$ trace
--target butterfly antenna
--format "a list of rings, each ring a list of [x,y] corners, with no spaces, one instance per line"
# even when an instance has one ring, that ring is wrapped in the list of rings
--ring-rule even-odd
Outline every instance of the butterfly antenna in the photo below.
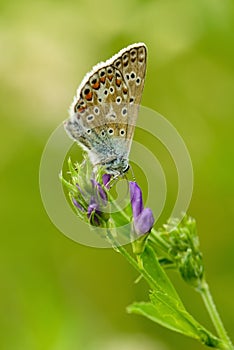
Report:
[[[110,190],[118,180],[119,176],[119,174],[116,174],[115,176],[111,178],[107,184],[109,186]]]

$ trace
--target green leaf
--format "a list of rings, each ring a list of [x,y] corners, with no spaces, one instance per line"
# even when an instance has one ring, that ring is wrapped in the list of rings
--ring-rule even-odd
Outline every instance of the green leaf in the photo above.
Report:
[[[175,289],[168,278],[166,274],[160,265],[154,252],[151,247],[146,246],[145,250],[140,256],[142,263],[142,273],[153,289],[150,295],[150,302],[135,302],[126,309],[130,313],[134,313],[142,315],[159,324],[169,329],[201,341],[203,343],[211,347],[219,347],[222,342],[196,321],[186,310]]]
[[[141,258],[143,263],[143,267],[145,271],[151,278],[154,282],[156,290],[160,290],[164,292],[163,293],[168,295],[176,300],[178,304],[183,305],[174,287],[167,276],[163,269],[160,265],[156,256],[152,248],[147,245],[146,246],[144,251],[141,255]]]
[[[72,162],[70,157],[69,156],[68,162],[68,166],[70,173],[71,177],[73,178],[77,178],[78,171],[76,170],[75,169]],[[79,166],[78,164],[77,166]]]
[[[77,193],[78,191],[75,185],[74,185],[66,180],[65,179],[62,174],[61,172],[59,175],[59,177],[62,183],[67,189],[73,193]]]
[[[169,305],[159,298],[155,304],[148,302],[136,302],[129,306],[128,305],[127,311],[130,313],[134,313],[142,315],[159,324],[167,328],[191,337],[196,339],[200,339],[200,335],[196,327],[196,321],[194,326],[186,317],[186,313],[181,310],[181,312],[177,309],[174,308],[173,303]]]
[[[224,345],[221,341],[202,326],[195,320],[192,317],[189,313],[184,310],[177,310],[172,307],[168,305],[158,298],[157,303],[153,304],[150,302],[139,302],[134,303],[127,308],[127,312],[142,315],[159,324],[169,329],[198,340],[204,344],[210,347],[224,349]]]

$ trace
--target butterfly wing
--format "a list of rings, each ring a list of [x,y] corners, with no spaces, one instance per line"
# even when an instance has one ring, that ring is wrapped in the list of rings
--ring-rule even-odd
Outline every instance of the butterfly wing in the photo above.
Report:
[[[139,43],[128,46],[126,49],[122,50],[120,57],[114,62],[114,66],[118,67],[128,88],[128,94],[127,105],[128,111],[127,126],[126,137],[128,144],[128,153],[129,153],[138,114],[139,107],[143,91],[146,71],[147,53],[147,49],[144,43]]]
[[[146,48],[144,44],[134,44],[122,50],[110,59],[103,63],[100,63],[93,68],[91,72],[86,75],[77,91],[77,95],[74,100],[70,108],[70,117],[65,123],[65,128],[70,137],[77,141],[89,154],[94,165],[99,164],[106,164],[118,159],[127,158],[129,151],[137,116],[138,109],[136,107],[140,102],[144,84],[146,61]]]

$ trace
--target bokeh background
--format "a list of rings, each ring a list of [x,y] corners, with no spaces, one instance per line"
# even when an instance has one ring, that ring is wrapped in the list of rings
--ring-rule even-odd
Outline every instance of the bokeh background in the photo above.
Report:
[[[40,158],[46,142],[51,133],[67,116],[67,111],[77,87],[86,72],[95,64],[110,57],[120,49],[134,42],[142,41],[147,44],[149,53],[147,76],[142,103],[164,115],[175,126],[186,142],[194,167],[194,191],[189,212],[197,220],[208,279],[220,312],[230,336],[234,339],[234,285],[233,281],[234,261],[234,230],[233,226],[234,206],[234,147],[233,143],[234,119],[234,2],[230,0],[175,0],[63,1],[6,1],[0,0],[0,21],[1,161],[1,181],[0,308],[1,350],[73,350],[77,349],[104,350],[203,349],[202,345],[193,340],[171,332],[139,316],[125,314],[125,307],[133,301],[146,298],[147,286],[143,283],[133,285],[136,274],[124,259],[112,250],[91,248],[77,244],[60,233],[49,220],[41,201],[38,180]],[[187,307],[198,320],[213,330],[206,312],[198,295],[182,282],[176,274],[171,276]],[[169,170],[167,175],[169,183],[173,184],[175,174]],[[163,150],[153,150],[163,161]]]

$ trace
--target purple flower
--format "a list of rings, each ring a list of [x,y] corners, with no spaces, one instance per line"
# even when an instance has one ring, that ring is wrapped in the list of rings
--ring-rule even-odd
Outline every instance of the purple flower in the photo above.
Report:
[[[103,205],[106,205],[107,201],[107,195],[105,191],[101,185],[101,184],[96,181],[97,180],[91,179],[91,182],[95,193],[97,198],[97,200],[101,199]]]
[[[101,214],[100,207],[99,209],[99,204],[97,202],[95,197],[93,195],[90,200],[90,202],[87,211],[87,216],[91,223],[91,224],[95,225],[99,225],[100,223],[99,217]]]
[[[143,206],[142,192],[140,188],[137,184],[136,182],[129,182],[130,190],[130,196],[132,207],[133,214],[134,220],[138,217],[143,210],[144,209]]]
[[[106,213],[104,213],[103,209],[107,204],[108,199],[107,194],[102,185],[94,179],[91,179],[92,188],[89,194],[88,195],[88,201],[87,216],[89,220],[92,225],[99,226],[101,225],[101,221],[106,219]]]
[[[109,182],[110,184],[111,175],[109,174],[104,174],[102,177],[103,184],[108,190],[110,187]]]
[[[140,188],[137,184],[136,182],[129,182],[130,192],[130,196],[132,208],[133,216],[133,222],[134,230],[137,236],[140,237],[146,234],[147,233],[149,233],[154,224],[154,219],[153,214],[150,208],[144,208],[143,204],[142,193],[141,189]]]
[[[84,208],[80,205],[76,199],[72,197],[72,201],[75,207],[77,207],[80,211],[84,212]]]
[[[74,206],[79,209],[80,214],[82,215],[85,220],[89,219],[88,220],[91,225],[98,226],[102,226],[109,218],[108,214],[106,210],[104,210],[108,203],[108,194],[103,185],[102,185],[93,178],[92,178],[87,182],[82,184],[82,186],[77,182],[75,182],[75,186],[79,190],[72,194],[71,199]]]

